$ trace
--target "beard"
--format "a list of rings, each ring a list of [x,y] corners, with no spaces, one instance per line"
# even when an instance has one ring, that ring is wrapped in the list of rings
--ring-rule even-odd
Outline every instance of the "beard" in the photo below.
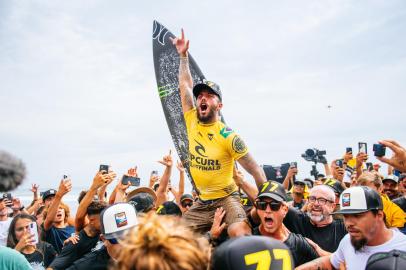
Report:
[[[314,215],[309,211],[308,210],[307,215],[313,222],[318,223],[323,221],[326,220],[326,216],[323,212],[321,215]]]
[[[367,243],[367,239],[365,237],[359,238],[361,239],[356,239],[350,236],[351,243],[354,248],[356,252],[359,251],[361,251],[363,248]]]
[[[207,110],[209,110],[209,111],[206,116],[201,116],[199,108],[197,111],[197,117],[200,122],[205,123],[210,123],[215,116],[216,116],[216,112],[214,108],[208,107]]]

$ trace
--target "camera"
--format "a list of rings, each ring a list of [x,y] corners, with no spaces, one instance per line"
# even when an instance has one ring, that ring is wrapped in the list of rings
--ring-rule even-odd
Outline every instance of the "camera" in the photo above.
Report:
[[[109,171],[109,165],[100,165],[99,170],[100,172],[103,171],[103,174],[107,174]]]
[[[386,148],[384,145],[380,144],[373,144],[373,147],[374,155],[378,157],[382,157],[385,156]]]
[[[324,150],[319,150],[315,148],[311,149],[307,149],[304,154],[301,155],[306,161],[315,162],[315,163],[320,162],[324,159],[324,155],[326,155],[326,151]]]

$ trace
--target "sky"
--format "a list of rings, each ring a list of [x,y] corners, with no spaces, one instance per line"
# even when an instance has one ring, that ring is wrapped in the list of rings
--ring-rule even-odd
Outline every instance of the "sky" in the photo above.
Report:
[[[156,169],[162,173],[164,168],[157,161],[173,147],[157,93],[152,54],[152,29],[154,18],[177,35],[183,27],[190,42],[190,51],[207,78],[219,84],[223,94],[223,112],[228,124],[244,139],[252,154],[259,164],[278,164],[294,161],[298,162],[300,178],[308,176],[312,165],[299,157],[306,149],[315,147],[327,151],[327,157],[330,161],[343,155],[347,146],[357,150],[358,142],[367,142],[369,152],[378,140],[392,138],[406,146],[406,130],[403,121],[406,110],[404,105],[406,94],[406,1],[346,1],[313,0],[305,1],[180,1],[83,1],[24,0],[20,1],[0,1],[0,149],[8,151],[24,161],[28,171],[24,186],[39,182],[40,189],[56,188],[63,174],[71,176],[74,186],[88,187],[100,164],[109,164],[120,176],[131,166],[138,166],[142,184],[146,185],[151,171]],[[177,183],[177,173],[175,168],[172,182]]]

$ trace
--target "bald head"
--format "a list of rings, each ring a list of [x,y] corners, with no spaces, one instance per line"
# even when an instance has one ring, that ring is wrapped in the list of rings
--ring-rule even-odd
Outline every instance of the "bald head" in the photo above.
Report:
[[[316,185],[318,186],[314,186],[310,191],[310,196],[321,197],[323,197],[329,200],[334,201],[335,201],[335,194],[333,190],[333,189],[326,185]]]

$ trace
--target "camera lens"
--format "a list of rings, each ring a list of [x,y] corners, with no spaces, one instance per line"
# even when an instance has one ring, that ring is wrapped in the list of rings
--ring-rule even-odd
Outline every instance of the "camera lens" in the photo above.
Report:
[[[315,154],[314,150],[310,149],[307,149],[305,152],[306,155],[310,157],[313,157]]]

